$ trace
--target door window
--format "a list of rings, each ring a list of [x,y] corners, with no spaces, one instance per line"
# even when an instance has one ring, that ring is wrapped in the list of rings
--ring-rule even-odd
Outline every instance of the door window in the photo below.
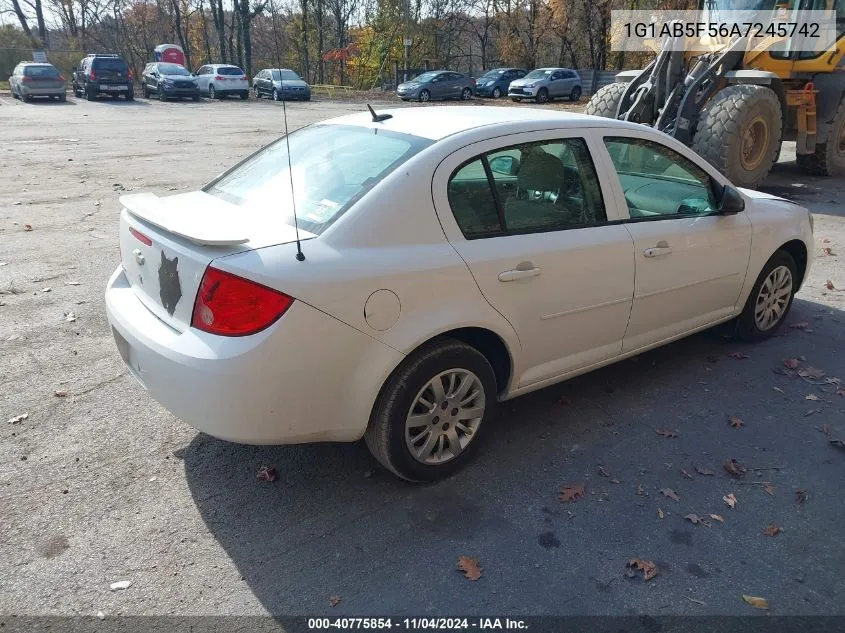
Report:
[[[598,178],[585,141],[578,138],[515,145],[491,152],[467,162],[453,174],[448,186],[448,198],[457,222],[465,237],[469,239],[495,235],[525,233],[592,226],[606,222],[606,215]]]
[[[711,177],[702,169],[676,152],[658,143],[642,139],[615,137],[606,137],[605,143],[620,181],[631,218],[649,218],[660,219],[706,215],[714,213],[717,208]]]

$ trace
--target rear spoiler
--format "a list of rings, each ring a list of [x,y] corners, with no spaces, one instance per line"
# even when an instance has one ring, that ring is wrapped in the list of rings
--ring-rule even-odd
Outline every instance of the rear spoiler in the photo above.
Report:
[[[232,205],[220,199],[200,191],[160,198],[152,193],[144,193],[121,196],[118,201],[130,214],[169,233],[179,236],[199,245],[219,246],[244,244],[249,241],[249,236],[242,217]]]

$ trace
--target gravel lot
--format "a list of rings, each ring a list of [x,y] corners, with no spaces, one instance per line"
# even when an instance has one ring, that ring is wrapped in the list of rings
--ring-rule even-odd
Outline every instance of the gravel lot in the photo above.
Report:
[[[761,614],[742,600],[742,594],[765,597],[774,614],[845,614],[845,507],[842,490],[845,451],[827,440],[845,437],[845,401],[835,384],[779,373],[788,357],[845,379],[845,291],[824,289],[825,281],[845,289],[845,181],[806,178],[797,171],[789,146],[765,189],[809,205],[815,215],[818,256],[788,322],[801,325],[757,346],[738,345],[711,331],[507,404],[486,449],[470,467],[448,481],[429,486],[405,485],[378,468],[363,445],[236,446],[199,434],[158,406],[125,371],[108,330],[102,298],[106,281],[117,264],[118,197],[124,191],[191,191],[282,132],[281,104],[232,101],[164,104],[146,100],[20,104],[0,92],[0,435],[0,614],[191,614],[479,614]],[[361,109],[360,103],[318,102],[288,106],[291,127]],[[638,557],[656,562],[658,575],[649,582],[625,577],[625,563]],[[454,569],[459,555],[478,557],[484,570],[479,582],[470,582]],[[561,485],[585,483],[585,498],[569,505],[558,500]],[[750,470],[740,482],[729,477],[721,464],[733,457]],[[684,516],[720,514],[725,521],[693,526]],[[263,465],[276,467],[277,482],[259,483],[255,473]],[[663,438],[654,429],[677,429],[678,438]],[[131,579],[127,590],[110,591],[109,584]],[[763,536],[770,523],[783,529],[776,537]],[[722,499],[732,492],[739,501],[731,510]],[[746,422],[739,430],[728,425],[729,415]],[[668,487],[681,501],[661,495]]]

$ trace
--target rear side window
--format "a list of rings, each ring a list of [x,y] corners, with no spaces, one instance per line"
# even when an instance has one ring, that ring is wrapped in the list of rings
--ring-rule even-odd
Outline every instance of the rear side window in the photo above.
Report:
[[[94,58],[93,63],[93,68],[96,70],[104,70],[116,72],[127,72],[127,65],[121,58]]]
[[[585,141],[578,138],[515,145],[484,154],[463,165],[450,178],[447,194],[454,216],[465,237],[469,239],[490,236],[589,227],[606,222],[606,214],[598,178]]]
[[[394,170],[433,142],[417,136],[353,126],[329,125],[313,125],[295,131],[289,135],[292,173],[289,169],[287,144],[283,138],[261,150],[206,187],[204,191],[250,211],[253,221],[257,214],[271,223],[281,221],[293,226],[292,198],[295,202],[299,227],[315,234],[320,234],[367,192]]]
[[[224,76],[239,76],[244,75],[244,71],[238,68],[232,67],[217,68],[217,74]]]
[[[60,75],[59,71],[54,67],[50,66],[28,66],[24,68],[24,75],[28,77],[37,78],[58,78]]]

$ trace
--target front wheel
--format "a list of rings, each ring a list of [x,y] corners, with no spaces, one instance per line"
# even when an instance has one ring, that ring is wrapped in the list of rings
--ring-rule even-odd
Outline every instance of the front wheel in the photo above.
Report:
[[[274,88],[273,90],[272,97],[273,101],[280,101],[280,95],[278,90]]]
[[[580,86],[573,87],[569,97],[569,100],[573,102],[577,102],[581,99],[582,90]]]
[[[497,87],[493,89],[492,96],[495,100],[500,98],[502,94],[501,90]]]
[[[549,94],[547,88],[541,88],[538,92],[536,96],[536,102],[539,104],[543,104],[549,102]]]
[[[260,99],[261,97],[260,92],[257,86],[256,85],[253,89],[254,98],[256,99]]]
[[[521,99],[517,97],[511,97],[512,102],[517,103],[521,102]]]
[[[418,97],[420,102],[429,102],[431,97],[429,91],[427,90],[423,90],[419,93],[419,97]]]
[[[474,348],[454,339],[444,338],[432,342],[406,358],[386,382],[376,402],[364,437],[368,447],[377,460],[398,476],[410,481],[432,481],[449,475],[467,463],[480,440],[481,434],[495,414],[497,405],[495,375],[487,359]]]
[[[736,323],[736,336],[742,340],[755,341],[767,338],[776,332],[785,319],[791,307],[798,282],[796,264],[791,255],[785,251],[779,250],[769,260],[763,268],[747,300],[744,308]]]

